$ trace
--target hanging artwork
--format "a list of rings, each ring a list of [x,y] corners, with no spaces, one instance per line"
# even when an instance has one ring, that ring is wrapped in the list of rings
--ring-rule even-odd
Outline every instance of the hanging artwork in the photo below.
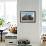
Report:
[[[36,21],[36,11],[20,11],[20,22],[25,23],[35,23]]]

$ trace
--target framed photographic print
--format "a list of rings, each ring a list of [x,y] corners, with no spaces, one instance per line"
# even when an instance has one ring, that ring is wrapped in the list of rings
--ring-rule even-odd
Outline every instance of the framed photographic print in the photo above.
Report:
[[[25,23],[35,23],[36,21],[36,11],[20,11],[20,22]]]

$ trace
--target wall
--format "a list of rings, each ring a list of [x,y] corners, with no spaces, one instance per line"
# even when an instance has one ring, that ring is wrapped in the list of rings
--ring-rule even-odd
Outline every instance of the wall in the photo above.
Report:
[[[18,39],[29,39],[32,44],[37,44],[34,46],[39,46],[40,45],[39,42],[40,44],[40,40],[41,28],[40,30],[41,24],[41,13],[42,7],[41,9],[42,5],[42,0],[18,0],[17,3],[17,12],[18,22],[17,20],[18,26]],[[36,23],[20,23],[20,11],[36,11]]]

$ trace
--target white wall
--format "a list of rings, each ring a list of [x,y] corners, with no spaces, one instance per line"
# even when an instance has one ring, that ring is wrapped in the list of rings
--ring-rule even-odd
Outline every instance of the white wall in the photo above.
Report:
[[[42,0],[18,0],[17,3],[17,10],[18,20],[17,24],[18,22],[18,39],[29,39],[31,43],[40,43],[40,36],[41,32],[40,28],[41,24],[41,13],[42,7],[41,9],[42,5]],[[20,23],[20,11],[36,11],[36,23]],[[37,45],[36,44],[36,46],[37,46]],[[38,44],[38,46],[39,46],[39,45]]]

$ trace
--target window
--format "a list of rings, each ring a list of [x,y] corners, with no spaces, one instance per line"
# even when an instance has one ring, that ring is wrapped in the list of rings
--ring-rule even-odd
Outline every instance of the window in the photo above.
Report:
[[[46,33],[46,0],[42,0],[42,32],[45,33]]]
[[[17,25],[17,2],[15,1],[6,1],[6,5],[5,3],[6,9],[6,15],[7,21],[14,23],[13,22],[15,23],[15,21]]]
[[[3,16],[4,16],[4,2],[1,2],[0,0],[0,17]]]
[[[6,22],[7,24],[7,22],[11,22],[12,24],[16,24],[17,26],[17,0],[7,0],[3,1],[0,1],[0,17],[4,18]]]
[[[42,17],[43,21],[45,21],[46,23],[46,0],[42,0]]]

